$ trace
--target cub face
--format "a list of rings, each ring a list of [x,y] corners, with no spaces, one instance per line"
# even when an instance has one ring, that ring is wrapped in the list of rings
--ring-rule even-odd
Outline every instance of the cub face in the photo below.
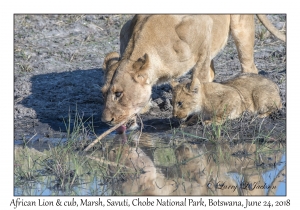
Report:
[[[145,71],[148,66],[149,60],[147,54],[141,58],[137,61],[124,62],[126,61],[120,59],[115,57],[120,55],[116,53],[111,53],[106,56],[104,62],[103,69],[106,73],[106,79],[105,84],[102,89],[102,92],[105,99],[105,106],[103,111],[101,120],[111,125],[115,125],[127,119],[132,115],[139,112],[145,105],[149,102],[151,94],[151,85],[147,83],[148,77],[147,73]]]
[[[200,102],[201,98],[199,94],[200,83],[198,79],[194,84],[193,84],[186,82],[180,84],[177,82],[172,81],[171,84],[173,92],[172,100],[173,106],[173,116],[182,120],[186,120],[192,114],[200,111]]]

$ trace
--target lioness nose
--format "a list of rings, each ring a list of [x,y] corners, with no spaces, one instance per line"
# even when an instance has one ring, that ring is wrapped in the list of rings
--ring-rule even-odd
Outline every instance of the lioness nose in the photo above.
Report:
[[[109,120],[105,119],[102,119],[102,121],[106,123],[110,123],[114,121],[114,118],[113,118]]]
[[[108,118],[107,116],[103,115],[102,114],[101,121],[105,123],[110,123],[114,121],[114,118]]]
[[[101,120],[102,122],[106,123],[110,123],[114,121],[114,119],[112,115],[110,110],[108,109],[104,109],[102,113]]]

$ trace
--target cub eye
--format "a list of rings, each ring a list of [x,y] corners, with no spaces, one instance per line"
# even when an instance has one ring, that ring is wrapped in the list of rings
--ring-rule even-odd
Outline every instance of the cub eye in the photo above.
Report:
[[[122,94],[122,92],[115,92],[115,95],[117,98],[121,96]]]
[[[180,107],[182,106],[182,102],[177,102],[177,106]]]

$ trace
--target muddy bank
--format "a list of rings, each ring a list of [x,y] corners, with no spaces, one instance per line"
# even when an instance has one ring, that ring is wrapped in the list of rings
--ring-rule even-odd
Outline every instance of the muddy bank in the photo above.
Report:
[[[96,135],[109,127],[102,123],[100,119],[103,106],[103,98],[100,90],[103,84],[102,62],[106,54],[112,51],[119,51],[119,33],[122,26],[133,15],[105,15],[15,15],[14,34],[14,139],[29,138],[36,133],[40,136],[51,137],[59,137],[64,135],[70,118],[72,123],[77,113],[86,124],[94,125]],[[286,98],[286,45],[271,35],[257,20],[256,23],[255,62],[260,73],[274,81],[279,87],[283,104],[283,108],[280,112],[265,119],[263,127],[266,131],[274,129],[278,134],[285,134]],[[170,131],[172,127],[177,127],[178,123],[171,118],[172,107],[171,102],[172,95],[170,87],[167,83],[163,85],[154,87],[152,96],[153,106],[149,113],[141,116],[144,123],[144,132]],[[240,65],[233,40],[229,38],[228,44],[214,59],[216,74],[215,81],[223,81],[240,72]],[[249,116],[245,116],[245,120],[238,120],[232,121],[233,127],[240,132],[255,130],[262,120],[259,119],[249,126]],[[278,29],[285,31],[286,15],[268,15],[268,17]],[[192,132],[203,127],[201,125],[189,126],[186,130]],[[236,135],[233,128],[229,133]],[[183,78],[190,78],[190,73]]]

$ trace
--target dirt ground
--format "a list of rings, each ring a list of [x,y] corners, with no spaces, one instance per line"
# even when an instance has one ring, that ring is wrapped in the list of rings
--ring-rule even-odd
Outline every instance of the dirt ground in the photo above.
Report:
[[[65,123],[71,115],[72,120],[76,112],[89,123],[93,122],[97,135],[109,127],[100,121],[101,114],[103,107],[103,98],[100,90],[104,82],[103,78],[102,65],[105,55],[112,51],[119,51],[119,35],[122,25],[133,15],[14,15],[14,139],[29,138],[35,134],[47,137],[59,137],[66,129]],[[286,130],[286,44],[269,33],[256,18],[255,62],[260,74],[264,75],[278,84],[283,105],[282,110],[264,120],[266,131],[274,128],[278,133],[285,134]],[[171,88],[167,83],[163,85],[154,87],[152,96],[153,106],[149,113],[141,116],[145,125],[145,132],[155,132],[161,130],[170,130],[170,122],[176,126],[176,122],[171,117],[172,106],[170,101],[172,97]],[[215,82],[223,81],[232,77],[241,70],[234,42],[230,36],[227,46],[214,59],[216,73]],[[286,28],[286,15],[268,15],[268,17],[275,26],[284,33]],[[239,121],[232,121],[238,124],[243,127]],[[186,129],[194,130],[193,125]],[[190,78],[190,74],[183,77]]]

